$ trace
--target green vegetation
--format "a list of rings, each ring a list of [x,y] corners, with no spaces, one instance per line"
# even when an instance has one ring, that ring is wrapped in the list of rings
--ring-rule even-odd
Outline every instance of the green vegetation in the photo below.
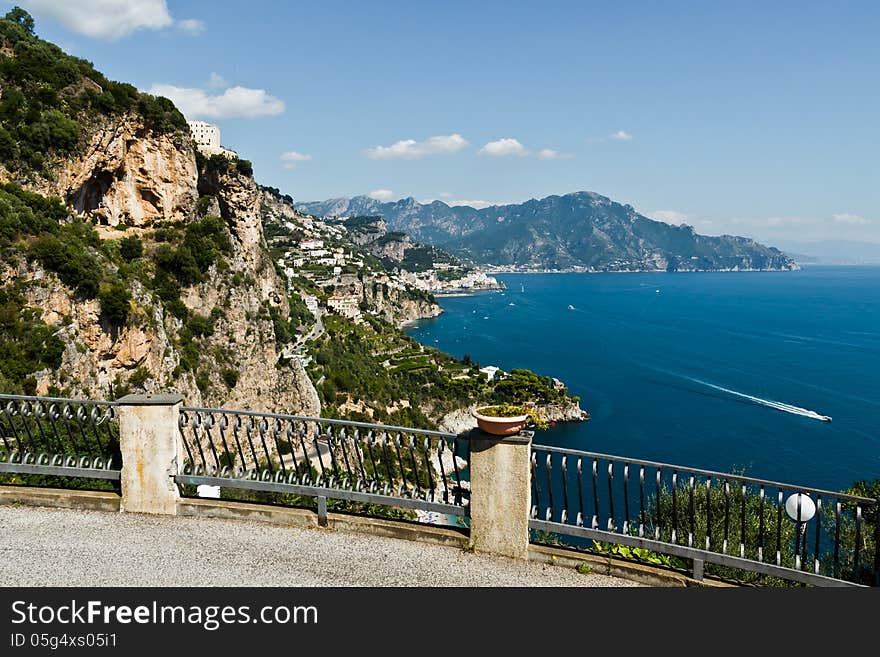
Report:
[[[24,297],[9,288],[0,288],[0,392],[11,394],[34,394],[35,382],[29,375],[39,370],[46,368],[55,368],[60,367],[64,346],[54,330],[39,319],[39,312],[35,309],[26,307]]]
[[[538,376],[527,370],[514,370],[507,380],[488,382],[476,363],[466,364],[436,349],[424,347],[401,331],[383,320],[368,315],[366,324],[358,325],[342,317],[327,315],[324,320],[327,333],[309,348],[314,361],[307,369],[313,381],[324,380],[317,388],[323,404],[323,414],[333,418],[343,402],[365,403],[370,412],[359,419],[424,428],[434,428],[435,424],[422,409],[430,409],[431,417],[439,417],[449,411],[476,403],[495,404],[508,403],[522,405],[527,403],[562,402],[569,400],[564,389],[555,389],[550,378]],[[401,408],[395,404],[400,400],[407,400],[410,406]],[[354,419],[350,412],[345,416]]]
[[[98,297],[100,301],[102,311],[109,322],[114,325],[121,326],[125,324],[128,318],[130,309],[131,295],[123,283],[117,279],[115,279],[102,286],[99,292]]]
[[[527,416],[527,423],[541,429],[547,429],[549,426],[549,422],[543,414],[529,407],[514,405],[505,403],[503,404],[478,408],[477,412],[484,416],[505,418],[523,416]],[[498,387],[496,384],[496,394]]]
[[[119,251],[120,255],[125,261],[129,262],[143,256],[143,242],[136,236],[129,236],[120,240],[119,247]]]
[[[113,116],[128,112],[138,113],[143,119],[147,128],[160,133],[189,131],[184,117],[168,99],[154,97],[140,92],[131,85],[111,81],[95,70],[91,63],[64,53],[60,48],[35,36],[33,20],[27,12],[15,6],[0,22],[0,44],[5,52],[0,57],[0,86],[2,93],[0,104],[0,157],[7,168],[14,171],[47,173],[56,159],[66,157],[78,151],[81,146],[81,125],[93,122],[98,116]]]

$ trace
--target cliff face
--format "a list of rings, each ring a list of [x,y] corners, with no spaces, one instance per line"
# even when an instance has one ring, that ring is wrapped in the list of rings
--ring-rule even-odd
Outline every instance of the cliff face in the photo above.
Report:
[[[120,118],[99,120],[82,155],[64,164],[57,173],[56,180],[37,185],[37,190],[45,194],[56,194],[69,203],[76,212],[89,214],[104,225],[146,228],[162,222],[185,220],[198,196],[196,186],[197,175],[194,151],[179,134],[154,134],[145,127],[143,119],[136,114],[130,113]]]
[[[213,330],[193,338],[184,320],[173,315],[149,284],[152,275],[130,279],[127,289],[132,296],[129,318],[122,326],[110,326],[97,299],[85,299],[38,264],[19,257],[3,265],[0,284],[13,284],[22,291],[27,305],[40,310],[42,319],[65,344],[60,368],[34,373],[37,394],[45,394],[53,387],[75,396],[107,399],[125,391],[182,392],[188,404],[317,415],[320,411],[319,397],[298,360],[280,362],[274,320],[286,320],[289,311],[284,282],[278,277],[269,258],[260,221],[260,194],[253,180],[232,170],[198,169],[191,144],[179,135],[154,135],[135,114],[97,125],[83,154],[61,164],[54,179],[32,184],[30,190],[61,195],[75,212],[109,226],[124,224],[134,230],[102,232],[104,237],[120,238],[133,234],[143,237],[147,245],[152,229],[175,222],[194,222],[198,195],[209,195],[207,213],[222,216],[231,248],[195,284],[181,287],[180,298],[190,315],[213,318]],[[187,350],[197,358],[197,367],[183,367]]]
[[[398,326],[420,319],[435,317],[443,312],[439,304],[400,288],[388,285],[372,277],[353,274],[347,275],[343,274],[334,278],[334,292],[338,294],[358,296],[369,310],[376,312],[385,320]]]
[[[552,423],[563,422],[582,422],[590,419],[589,413],[581,409],[579,402],[572,402],[562,404],[526,404],[544,415],[548,422]],[[477,408],[486,404],[477,404],[466,408],[456,409],[444,415],[441,419],[438,426],[439,430],[455,433],[463,433],[476,427],[477,423],[471,412]]]

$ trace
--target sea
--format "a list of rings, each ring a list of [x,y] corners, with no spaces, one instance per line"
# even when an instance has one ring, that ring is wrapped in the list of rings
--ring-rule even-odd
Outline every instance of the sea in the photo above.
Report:
[[[440,299],[444,314],[410,325],[407,332],[424,344],[501,369],[524,368],[562,380],[592,418],[585,423],[562,423],[536,434],[536,443],[725,472],[743,472],[748,476],[811,487],[841,491],[861,479],[880,479],[880,267],[808,267],[792,272],[499,274],[507,290]]]

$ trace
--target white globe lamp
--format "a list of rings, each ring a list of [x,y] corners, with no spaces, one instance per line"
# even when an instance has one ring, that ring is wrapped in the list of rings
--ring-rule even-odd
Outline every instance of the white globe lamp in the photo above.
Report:
[[[816,507],[815,503],[807,494],[800,493],[795,493],[788,497],[785,503],[785,509],[787,514],[793,521],[801,523],[809,522],[814,516],[816,512]]]

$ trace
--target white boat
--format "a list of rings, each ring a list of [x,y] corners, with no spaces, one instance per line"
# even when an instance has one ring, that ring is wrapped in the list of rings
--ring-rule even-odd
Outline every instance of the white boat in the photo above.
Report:
[[[524,286],[525,285],[521,284],[521,292],[524,292]]]
[[[831,416],[821,415],[819,419],[823,420],[821,421],[831,422],[832,420]]]
[[[567,308],[569,309],[567,310],[575,310],[575,307],[573,305],[569,304]]]

